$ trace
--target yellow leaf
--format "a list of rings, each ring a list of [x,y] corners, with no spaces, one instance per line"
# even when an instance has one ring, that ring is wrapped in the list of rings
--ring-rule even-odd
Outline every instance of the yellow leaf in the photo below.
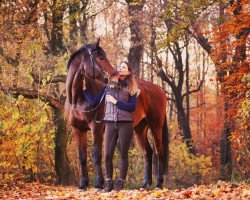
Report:
[[[250,189],[244,189],[242,193],[243,197],[249,197],[250,195]]]
[[[221,191],[221,189],[219,188],[217,189],[212,192],[214,196],[218,196]]]
[[[19,117],[19,113],[16,109],[16,111],[14,111],[12,115],[12,119],[18,119]]]
[[[153,196],[157,197],[161,197],[163,193],[163,191],[161,190],[155,190],[157,191],[153,192]]]

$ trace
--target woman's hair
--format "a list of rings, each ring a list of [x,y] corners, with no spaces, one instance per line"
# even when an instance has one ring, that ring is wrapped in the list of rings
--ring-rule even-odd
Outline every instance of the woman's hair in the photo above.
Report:
[[[136,80],[131,66],[129,62],[123,61],[120,63],[125,63],[127,66],[130,73],[131,74],[127,75],[126,80],[127,78],[128,90],[128,91],[131,96],[136,94],[138,90],[138,86]]]

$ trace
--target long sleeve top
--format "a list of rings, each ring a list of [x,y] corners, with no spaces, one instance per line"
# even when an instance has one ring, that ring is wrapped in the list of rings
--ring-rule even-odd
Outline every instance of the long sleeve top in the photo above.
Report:
[[[122,110],[128,111],[129,112],[133,112],[135,110],[136,106],[136,94],[134,95],[129,95],[128,103],[122,100],[118,99],[116,105],[116,106]],[[101,91],[95,96],[92,95],[89,91],[85,89],[83,92],[84,95],[89,104],[95,106],[99,104],[104,94],[105,96],[106,94],[106,87],[107,86],[103,87]]]

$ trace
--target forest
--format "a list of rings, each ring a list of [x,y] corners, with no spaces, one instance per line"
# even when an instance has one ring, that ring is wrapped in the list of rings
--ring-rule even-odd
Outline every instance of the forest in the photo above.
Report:
[[[0,5],[0,156],[0,197],[11,199],[25,198],[70,199],[88,199],[198,199],[212,199],[217,198],[246,199],[250,197],[250,89],[250,69],[249,65],[250,41],[250,0],[1,0]],[[137,141],[133,138],[129,151],[129,164],[126,185],[127,190],[114,194],[96,193],[93,189],[96,178],[95,165],[92,156],[94,150],[91,132],[87,132],[87,162],[90,185],[87,191],[75,194],[80,181],[81,169],[76,141],[73,135],[72,130],[64,115],[64,106],[66,99],[66,90],[65,85],[68,72],[67,64],[71,55],[84,45],[96,43],[99,38],[101,47],[105,52],[108,60],[115,69],[123,61],[128,61],[133,67],[136,78],[148,81],[160,87],[165,92],[167,103],[166,116],[169,135],[169,151],[168,170],[164,177],[164,190],[154,191],[154,182],[149,191],[138,190],[144,178],[145,160],[143,153]],[[114,157],[114,176],[118,177],[119,154],[116,149]],[[155,146],[150,129],[147,134],[151,147]]]

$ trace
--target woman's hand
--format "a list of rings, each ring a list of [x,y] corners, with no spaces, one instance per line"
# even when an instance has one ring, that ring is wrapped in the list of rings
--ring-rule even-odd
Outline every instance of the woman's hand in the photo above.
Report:
[[[83,79],[82,88],[84,91],[86,88],[86,83],[85,79]]]
[[[117,101],[114,97],[110,95],[106,95],[106,100],[112,103],[112,104],[116,104],[117,102]]]

